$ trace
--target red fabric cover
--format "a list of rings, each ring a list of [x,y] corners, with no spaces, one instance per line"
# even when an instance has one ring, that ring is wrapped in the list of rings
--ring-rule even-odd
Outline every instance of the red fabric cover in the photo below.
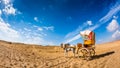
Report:
[[[88,37],[89,40],[92,40],[93,32],[90,32],[89,36]]]

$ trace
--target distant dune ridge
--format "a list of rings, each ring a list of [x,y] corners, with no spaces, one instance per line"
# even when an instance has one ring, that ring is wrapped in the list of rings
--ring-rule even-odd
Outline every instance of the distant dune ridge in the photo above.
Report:
[[[60,46],[43,46],[33,45],[18,43],[14,43],[10,42],[0,41],[0,68],[120,68],[120,40],[117,41],[96,45],[96,54],[93,58],[92,60],[88,61],[84,60],[81,58],[74,58],[72,53],[70,51],[67,58],[64,57],[64,52]]]

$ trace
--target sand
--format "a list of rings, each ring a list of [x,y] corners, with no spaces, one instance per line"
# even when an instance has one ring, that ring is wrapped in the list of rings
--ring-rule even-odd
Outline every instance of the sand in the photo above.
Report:
[[[92,57],[92,59],[88,61],[81,58],[73,57],[72,51],[71,53],[70,51],[68,57],[67,57],[64,56],[64,52],[62,48],[59,47],[61,46],[45,46],[37,45],[33,45],[18,43],[14,43],[10,42],[0,41],[0,68],[120,68],[120,41],[116,41],[108,43],[96,45],[96,55]]]

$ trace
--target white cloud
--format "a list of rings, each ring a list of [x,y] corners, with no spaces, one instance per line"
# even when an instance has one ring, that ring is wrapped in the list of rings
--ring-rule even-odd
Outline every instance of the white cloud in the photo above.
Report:
[[[45,39],[44,39],[47,34],[42,32],[44,30],[42,29],[47,30],[54,30],[54,27],[52,26],[42,28],[44,27],[35,26],[31,27],[22,26],[24,27],[20,29],[16,29],[16,30],[12,28],[13,26],[8,23],[4,22],[7,20],[4,20],[1,16],[3,12],[5,15],[6,16],[10,15],[14,15],[21,14],[21,12],[20,12],[15,8],[13,6],[12,0],[2,0],[3,6],[4,4],[3,9],[0,10],[0,39],[3,40],[14,42],[26,43],[33,44],[46,44],[44,45],[49,44],[53,44],[52,41],[48,41]],[[35,17],[34,20],[41,22],[42,21],[39,21],[37,17]],[[30,25],[32,24],[27,24]],[[14,28],[16,28],[15,26]],[[33,28],[35,29],[32,29]]]
[[[118,30],[117,30],[113,33],[112,38],[115,39],[120,39],[120,31]]]
[[[76,40],[80,38],[81,37],[79,33],[81,31],[86,27],[89,25],[89,26],[94,24],[91,23],[93,22],[92,21],[88,21],[86,22],[82,25],[81,25],[75,30],[69,33],[65,36],[65,39],[68,39],[63,42],[68,43]]]
[[[120,10],[120,5],[118,4],[116,4],[105,16],[101,18],[95,26],[89,28],[89,30],[94,30],[101,26],[103,24],[110,20],[113,16],[113,15],[117,14]]]
[[[53,31],[54,30],[54,26],[45,26],[41,27],[34,25],[33,26],[34,28],[38,28],[36,29],[40,31],[46,30],[50,30]]]
[[[3,0],[4,4],[6,5],[10,3],[12,1],[10,0]]]
[[[9,41],[14,41],[12,40],[16,41],[16,40],[19,36],[18,32],[10,27],[10,24],[4,22],[4,21],[1,17],[0,20],[0,39],[6,40]]]
[[[120,5],[119,4],[115,4],[111,10],[103,17],[99,20],[99,22],[103,22],[104,23],[108,21],[109,19],[113,17],[113,15],[114,15],[120,11]]]
[[[0,17],[2,15],[2,11],[0,9]]]
[[[43,39],[44,35],[47,35],[44,33],[41,34],[34,31],[35,32],[30,31],[30,29],[26,28],[23,29],[25,30],[19,30],[21,31],[17,30],[11,28],[12,26],[4,21],[0,16],[0,39],[3,40],[14,42],[18,42],[32,44],[48,44],[52,42],[46,41]]]
[[[40,22],[39,21],[37,17],[34,17],[34,19],[36,22]]]
[[[40,27],[38,27],[39,32],[40,31],[42,31],[44,30]]]
[[[119,28],[119,24],[118,24],[117,20],[113,19],[106,28],[107,28],[107,30],[111,32],[114,31]]]
[[[45,45],[51,44],[51,45],[55,44],[51,42],[53,41],[48,41],[44,39],[43,40],[43,35],[36,33],[32,33],[30,36],[29,33],[28,33],[24,35],[22,35],[21,39],[23,39],[19,42],[30,44],[34,44]]]
[[[79,33],[79,32],[89,25],[89,26],[93,25],[92,22],[93,21],[88,21],[86,22],[82,25],[81,25],[75,30],[67,34],[65,37],[66,39],[68,39],[63,42],[68,43],[76,40],[80,38],[81,37]]]
[[[99,38],[98,42],[102,42],[101,38],[100,40]]]
[[[33,27],[37,28],[39,26],[33,25]]]
[[[26,31],[32,31],[30,29],[26,28],[23,29]]]
[[[85,23],[83,25],[79,25],[79,27],[75,30],[69,33],[64,37],[67,38],[68,38],[76,35],[88,25]]]
[[[17,10],[14,8],[12,4],[9,4],[8,6],[7,4],[3,10],[3,12],[4,12],[9,15],[10,14],[16,15]]]
[[[92,21],[87,21],[87,23],[90,27],[92,24],[93,26]]]
[[[41,32],[42,36],[47,36],[47,34],[46,33],[42,33]]]
[[[93,27],[87,28],[88,29],[92,31],[96,29],[108,21],[113,17],[113,15],[117,14],[120,11],[120,5],[119,4],[115,4],[113,7],[106,15],[101,18],[96,24],[95,26],[92,26]],[[70,41],[67,42],[71,42],[78,39],[78,38],[76,38],[78,35],[75,36],[69,39],[66,40],[70,40]],[[80,29],[78,28],[70,34],[72,34],[73,33],[73,34],[79,33]],[[76,30],[79,30],[79,31],[76,31]],[[73,33],[73,32],[76,32],[76,33]],[[73,39],[75,39],[73,40]],[[71,40],[72,40],[72,41]]]
[[[117,19],[119,17],[117,16],[113,16],[114,19]]]
[[[32,37],[28,36],[28,38],[25,38],[23,42],[29,44],[44,44],[45,41],[40,37],[35,36],[37,37],[33,36],[30,36]]]
[[[77,35],[72,38],[68,39],[63,43],[69,43],[78,39],[81,37],[79,33],[78,35]]]
[[[40,44],[38,45],[42,44],[40,45],[45,45],[49,43],[50,42],[44,39],[44,38],[46,34],[42,32],[36,32],[36,30],[34,30],[28,31],[28,28],[24,28],[24,30],[17,31],[20,33],[20,37],[18,38],[18,42],[20,42],[30,44]],[[38,27],[37,26],[37,28],[38,28]],[[29,28],[29,30],[30,30],[30,29]]]
[[[43,27],[44,29],[48,30],[52,30],[53,31],[54,30],[54,26],[50,26],[46,27],[47,26]]]
[[[10,15],[23,14],[15,8],[13,6],[13,1],[15,0],[2,0],[3,2],[4,7],[3,8],[2,10],[5,14]]]

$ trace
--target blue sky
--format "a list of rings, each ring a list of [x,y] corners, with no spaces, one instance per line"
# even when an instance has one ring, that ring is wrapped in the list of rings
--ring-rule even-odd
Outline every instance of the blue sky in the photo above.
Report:
[[[79,42],[83,43],[82,39],[79,34],[79,32],[87,29],[92,30],[96,33],[96,43],[103,43],[112,41],[120,39],[120,0],[0,0],[0,40],[3,40],[15,42],[19,42],[33,44],[52,45],[58,45],[61,43],[68,43],[75,44]]]

